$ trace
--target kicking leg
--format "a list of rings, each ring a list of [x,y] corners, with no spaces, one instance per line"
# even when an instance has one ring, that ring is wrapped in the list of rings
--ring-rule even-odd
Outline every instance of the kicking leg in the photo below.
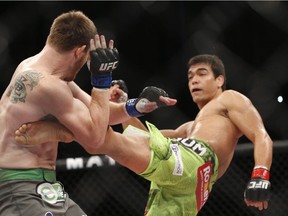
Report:
[[[17,143],[21,144],[32,145],[41,144],[47,142],[66,142],[64,143],[72,142],[74,138],[72,133],[66,128],[62,125],[56,122],[44,121],[39,121],[37,122],[36,122],[24,124],[15,132],[15,139]]]

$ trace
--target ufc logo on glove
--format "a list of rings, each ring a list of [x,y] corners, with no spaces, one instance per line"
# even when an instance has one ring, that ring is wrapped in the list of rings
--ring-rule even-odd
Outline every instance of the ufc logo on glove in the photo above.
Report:
[[[265,181],[255,182],[257,181],[251,181],[248,187],[248,189],[260,188],[264,189],[268,189],[269,183]]]
[[[118,61],[114,61],[116,62],[102,63],[100,66],[99,71],[110,71],[116,69],[118,64]]]

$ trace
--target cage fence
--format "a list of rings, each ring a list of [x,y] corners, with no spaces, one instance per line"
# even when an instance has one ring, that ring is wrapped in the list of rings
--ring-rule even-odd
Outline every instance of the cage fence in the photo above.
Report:
[[[66,158],[57,160],[57,177],[64,185],[66,190],[71,198],[82,207],[88,216],[123,216],[139,216],[143,215],[148,195],[149,186],[149,182],[126,168],[119,165],[110,158],[104,155],[95,155],[88,157]],[[288,208],[286,198],[288,195],[288,166],[287,162],[288,140],[274,142],[273,159],[271,170],[271,198],[269,202],[269,208],[263,211],[259,211],[252,207],[247,207],[243,199],[243,193],[254,165],[253,152],[253,144],[249,143],[238,144],[231,165],[223,177],[216,182],[210,195],[208,200],[198,215],[203,216],[256,216],[260,215],[269,216],[287,216]]]

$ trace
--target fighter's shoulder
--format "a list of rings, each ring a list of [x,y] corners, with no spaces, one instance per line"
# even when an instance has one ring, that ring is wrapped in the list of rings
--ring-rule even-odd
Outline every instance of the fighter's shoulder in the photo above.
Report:
[[[233,99],[246,99],[247,97],[243,94],[235,90],[225,90],[225,92],[224,90],[220,96],[220,98],[232,100]]]
[[[58,97],[63,94],[61,93],[69,92],[69,88],[66,81],[64,81],[57,77],[41,71],[29,68],[28,68],[18,71],[18,72],[15,79],[15,85],[21,86],[25,89],[22,90],[25,91],[31,95],[35,98],[41,98],[42,101],[45,98],[51,98]],[[45,97],[42,96],[45,95]]]
[[[236,96],[243,95],[241,93],[235,90],[229,89],[230,90],[226,90],[222,92],[222,96],[228,97],[232,96]]]
[[[56,78],[53,76],[49,76],[45,75],[45,76],[39,83],[39,90],[43,91],[44,92],[50,96],[55,97],[59,97],[64,94],[70,93],[72,94],[67,82],[58,78]]]
[[[23,91],[32,92],[35,88],[39,86],[41,79],[43,79],[43,75],[40,73],[36,71],[29,68],[18,68],[13,75],[12,79],[11,80],[10,85],[18,91]]]
[[[226,90],[224,91],[223,91],[219,98],[221,102],[223,102],[225,105],[227,107],[235,105],[237,105],[241,106],[241,104],[246,104],[246,105],[251,103],[250,99],[246,96],[243,94],[237,91],[233,90]]]

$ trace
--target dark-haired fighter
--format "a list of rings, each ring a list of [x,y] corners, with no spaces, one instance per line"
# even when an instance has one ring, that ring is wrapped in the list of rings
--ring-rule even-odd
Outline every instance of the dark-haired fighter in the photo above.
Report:
[[[190,121],[182,125],[175,130],[158,130],[154,125],[147,123],[149,133],[129,126],[122,134],[115,132],[111,128],[107,131],[104,145],[91,151],[96,154],[104,154],[108,155],[124,166],[152,182],[145,214],[150,216],[183,215],[194,216],[198,213],[207,200],[213,185],[227,170],[234,154],[235,148],[239,138],[244,135],[254,144],[254,161],[255,165],[245,191],[245,201],[248,206],[254,206],[260,210],[267,209],[270,191],[269,172],[272,161],[272,142],[265,128],[258,112],[249,99],[242,94],[233,90],[225,90],[225,71],[223,63],[216,55],[200,55],[191,58],[188,63],[188,85],[193,100],[198,106],[200,110],[194,121]],[[25,125],[16,132],[16,136],[28,136],[30,141],[37,140],[38,135],[32,135]],[[28,125],[39,129],[43,134],[47,133],[48,123],[37,122]],[[55,136],[55,132],[50,130],[47,136]]]

